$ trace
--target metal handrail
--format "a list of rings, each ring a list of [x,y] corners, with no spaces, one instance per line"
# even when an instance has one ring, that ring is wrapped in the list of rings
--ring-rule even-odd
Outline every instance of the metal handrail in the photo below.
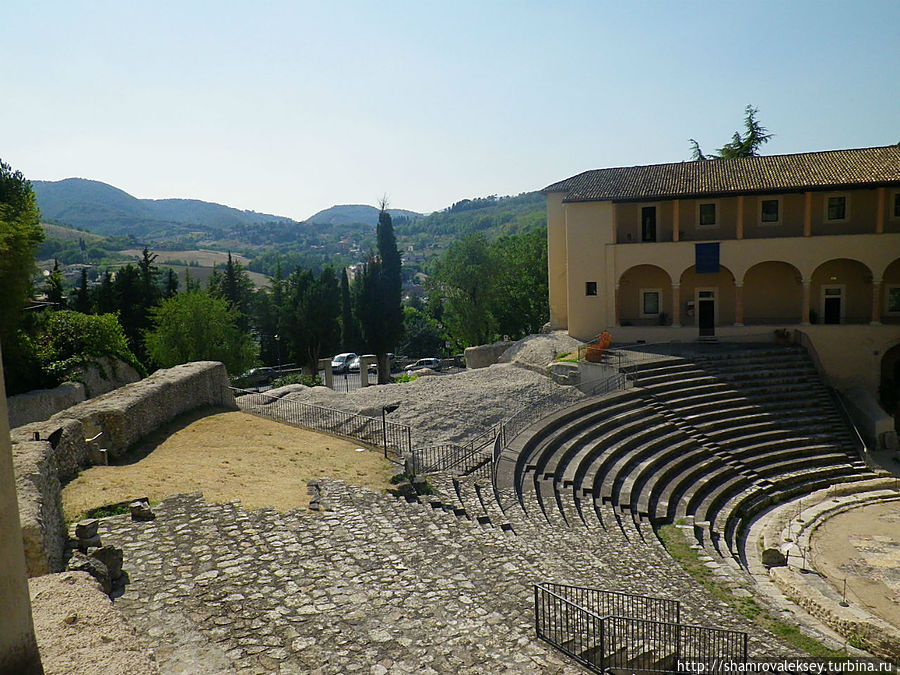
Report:
[[[855,438],[858,450],[867,467],[871,469],[876,469],[880,468],[872,458],[868,447],[863,437],[845,404],[841,395],[834,387],[828,387],[829,393],[836,404],[842,417],[851,430]]]
[[[501,456],[509,441],[514,438],[530,425],[547,416],[548,412],[545,408],[546,402],[552,398],[559,395],[559,392],[554,392],[519,410],[501,422],[495,441],[492,455],[491,468],[491,477],[493,488],[497,489],[497,471]],[[597,397],[627,388],[627,379],[623,372],[616,372],[615,374],[577,385],[578,389],[584,393],[586,388],[590,393],[588,397]],[[567,401],[566,407],[573,402]]]
[[[679,658],[702,659],[719,663],[740,661],[746,663],[748,659],[748,634],[744,632],[680,623],[680,612],[676,621],[663,621],[637,616],[627,616],[614,612],[599,612],[555,591],[553,587],[569,590],[587,591],[612,597],[623,596],[645,602],[640,604],[649,607],[655,602],[679,605],[677,601],[631,594],[555,584],[534,584],[534,614],[536,635],[593,671],[603,673],[615,668],[647,672],[671,671]]]
[[[239,392],[242,396],[235,396],[236,401],[250,400],[248,409],[241,408],[246,412],[319,431],[321,431],[383,447],[387,458],[388,449],[394,450],[401,458],[410,455],[412,444],[410,426],[385,420],[381,417],[367,416],[243,389],[230,387],[233,392]]]

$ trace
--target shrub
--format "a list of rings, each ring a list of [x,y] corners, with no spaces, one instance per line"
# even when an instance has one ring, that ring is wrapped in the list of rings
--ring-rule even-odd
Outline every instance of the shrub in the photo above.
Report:
[[[37,338],[34,342],[34,351],[44,373],[46,381],[57,384],[69,377],[82,366],[96,358],[106,356],[115,357],[130,365],[142,375],[146,375],[145,369],[130,350],[122,327],[115,314],[88,315],[73,311],[48,312],[40,324]]]
[[[272,383],[272,387],[276,388],[294,384],[299,384],[310,387],[317,386],[322,386],[323,382],[321,376],[317,374],[313,375],[299,374],[288,374],[275,379]]]

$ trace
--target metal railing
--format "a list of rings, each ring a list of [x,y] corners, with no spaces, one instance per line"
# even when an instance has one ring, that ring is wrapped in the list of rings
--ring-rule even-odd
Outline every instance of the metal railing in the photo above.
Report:
[[[410,454],[409,466],[412,473],[418,474],[442,471],[452,471],[458,475],[468,475],[481,468],[490,461],[494,442],[498,434],[498,427],[493,427],[482,432],[465,444],[440,444],[413,449]]]
[[[601,616],[613,615],[617,616],[650,619],[674,623],[680,623],[680,603],[676,600],[643,595],[547,582],[542,582],[539,586],[566,600]]]
[[[411,430],[410,426],[384,420],[383,417],[371,417],[305,403],[298,401],[231,387],[239,407],[245,412],[287,423],[356,440],[383,448],[386,456],[396,461],[410,455],[412,448]],[[393,452],[395,456],[389,457],[389,452]]]
[[[725,663],[746,662],[748,657],[748,637],[746,633],[721,629],[681,624],[679,603],[669,600],[586,588],[544,583],[534,585],[536,636],[559,649],[591,670],[602,673],[614,668],[648,672],[674,671],[678,660],[702,661],[711,670],[724,667]]]
[[[497,467],[503,451],[507,446],[508,442],[530,426],[557,410],[570,406],[574,403],[570,398],[562,396],[561,392],[554,392],[519,410],[501,423],[493,446],[491,466],[491,478],[495,489],[496,485]],[[627,388],[628,380],[624,373],[616,372],[609,376],[586,382],[581,383],[576,387],[588,396],[601,396]],[[560,399],[554,403],[554,399]]]
[[[875,470],[881,468],[874,460],[871,456],[869,449],[860,431],[846,405],[841,394],[833,387],[828,386],[828,391],[841,417],[850,430],[855,444],[862,459],[869,469]]]

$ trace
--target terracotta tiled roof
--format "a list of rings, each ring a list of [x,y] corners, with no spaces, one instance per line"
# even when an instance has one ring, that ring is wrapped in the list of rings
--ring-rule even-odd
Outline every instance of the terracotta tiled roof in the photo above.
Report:
[[[736,193],[766,193],[895,183],[900,185],[900,146],[890,146],[797,154],[686,162],[593,170],[582,173],[544,188],[543,193],[566,192],[566,202],[658,199]]]

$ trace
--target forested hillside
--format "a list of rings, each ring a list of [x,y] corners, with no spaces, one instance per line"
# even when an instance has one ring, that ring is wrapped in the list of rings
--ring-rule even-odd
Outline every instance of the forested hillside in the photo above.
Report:
[[[31,181],[43,219],[108,235],[133,235],[140,238],[159,238],[171,237],[196,228],[218,228],[269,221],[294,222],[287,218],[237,209],[217,204],[188,199],[145,200],[136,198],[124,191],[102,182],[78,178],[71,178],[59,181]]]
[[[38,254],[39,259],[57,258],[64,264],[85,262],[103,267],[132,258],[115,254],[117,250],[149,248],[172,253],[177,264],[206,266],[194,252],[207,250],[238,253],[246,257],[249,270],[271,276],[279,266],[286,276],[297,268],[319,271],[328,266],[345,267],[361,262],[375,246],[375,227],[379,210],[369,205],[342,205],[320,211],[305,222],[189,199],[142,200],[103,182],[74,178],[55,182],[33,181],[33,186],[44,220],[79,228],[85,236],[50,230]],[[546,219],[543,195],[533,192],[514,196],[465,199],[427,216],[403,209],[391,209],[399,249],[404,255],[404,278],[408,280],[418,272],[428,272],[432,262],[455,241],[467,234],[481,233],[490,241],[504,235],[525,233],[544,226]],[[104,235],[100,240],[87,232]]]

